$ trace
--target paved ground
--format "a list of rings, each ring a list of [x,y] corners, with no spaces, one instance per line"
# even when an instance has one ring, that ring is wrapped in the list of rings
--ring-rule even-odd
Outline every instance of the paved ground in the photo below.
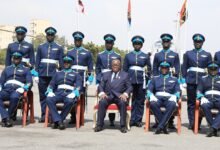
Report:
[[[139,128],[133,127],[130,132],[126,134],[122,134],[118,129],[118,121],[117,124],[117,129],[108,127],[108,122],[106,122],[106,129],[102,132],[98,133],[94,133],[92,129],[92,116],[93,112],[92,107],[94,103],[95,98],[90,96],[88,111],[85,115],[86,121],[85,126],[76,131],[76,129],[72,127],[68,127],[65,131],[53,130],[50,128],[44,128],[42,124],[37,123],[29,125],[23,129],[21,126],[21,120],[17,121],[15,127],[8,129],[0,127],[0,150],[9,150],[13,149],[17,150],[30,149],[34,150],[37,149],[57,150],[62,149],[77,149],[88,150],[92,149],[99,150],[112,150],[110,149],[131,150],[135,149],[138,150],[149,150],[153,149],[160,150],[170,150],[174,149],[183,150],[189,149],[198,150],[208,150],[215,150],[220,148],[220,138],[205,138],[205,132],[206,128],[203,129],[201,134],[195,135],[187,129],[186,106],[186,102],[183,102],[182,123],[182,133],[180,136],[173,132],[169,135],[154,135],[152,131],[147,133],[145,133],[143,128]],[[38,98],[36,84],[34,88],[35,100],[35,112],[36,120],[40,113]],[[93,93],[95,88],[91,87],[89,90],[90,95]],[[207,121],[203,120],[203,125],[206,126],[206,122]],[[117,116],[117,122],[119,119],[118,114]],[[19,110],[19,115],[21,114]]]

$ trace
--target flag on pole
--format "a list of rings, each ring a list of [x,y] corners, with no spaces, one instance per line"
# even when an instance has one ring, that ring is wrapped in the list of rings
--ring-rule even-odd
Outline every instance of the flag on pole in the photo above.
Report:
[[[127,16],[129,27],[131,26],[131,0],[128,0],[128,9]]]
[[[187,0],[185,0],[182,6],[180,13],[180,26],[182,26],[184,24],[188,17],[187,6]]]
[[[79,12],[84,13],[85,10],[84,5],[81,0],[78,0],[79,10]]]

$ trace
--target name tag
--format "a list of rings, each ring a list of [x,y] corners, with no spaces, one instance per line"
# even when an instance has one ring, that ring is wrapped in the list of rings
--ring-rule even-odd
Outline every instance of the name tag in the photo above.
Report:
[[[171,58],[175,58],[175,56],[171,55],[167,57]]]
[[[52,48],[52,50],[57,51],[59,49],[57,48]]]
[[[16,70],[19,72],[23,72],[23,70]]]
[[[111,57],[112,59],[116,59],[118,57],[113,57],[115,56]]]
[[[29,48],[29,46],[25,45],[21,47],[25,48]]]
[[[203,55],[200,56],[204,58],[208,57],[209,56]]]
[[[145,59],[147,57],[141,56],[138,58]]]
[[[82,52],[83,53],[79,53],[82,55],[86,55],[86,53]]]
[[[73,74],[69,74],[69,76],[76,76]]]
[[[168,82],[170,83],[174,83],[176,81],[172,80],[170,81]]]

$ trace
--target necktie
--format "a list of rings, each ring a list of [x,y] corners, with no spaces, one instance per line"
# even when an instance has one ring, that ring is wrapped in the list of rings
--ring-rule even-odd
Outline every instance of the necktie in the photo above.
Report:
[[[113,76],[112,83],[116,78],[117,73],[112,73],[114,74]]]

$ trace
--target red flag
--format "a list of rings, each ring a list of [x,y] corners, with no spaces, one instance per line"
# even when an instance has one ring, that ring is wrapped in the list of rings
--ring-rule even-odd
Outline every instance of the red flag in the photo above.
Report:
[[[84,5],[81,0],[78,0],[78,2],[79,8],[81,13],[84,13],[85,10]]]
[[[185,0],[182,6],[180,13],[180,26],[184,24],[187,19],[188,16],[187,11],[187,0]]]
[[[131,26],[131,2],[132,1],[128,0],[128,8],[127,17],[129,26]]]

